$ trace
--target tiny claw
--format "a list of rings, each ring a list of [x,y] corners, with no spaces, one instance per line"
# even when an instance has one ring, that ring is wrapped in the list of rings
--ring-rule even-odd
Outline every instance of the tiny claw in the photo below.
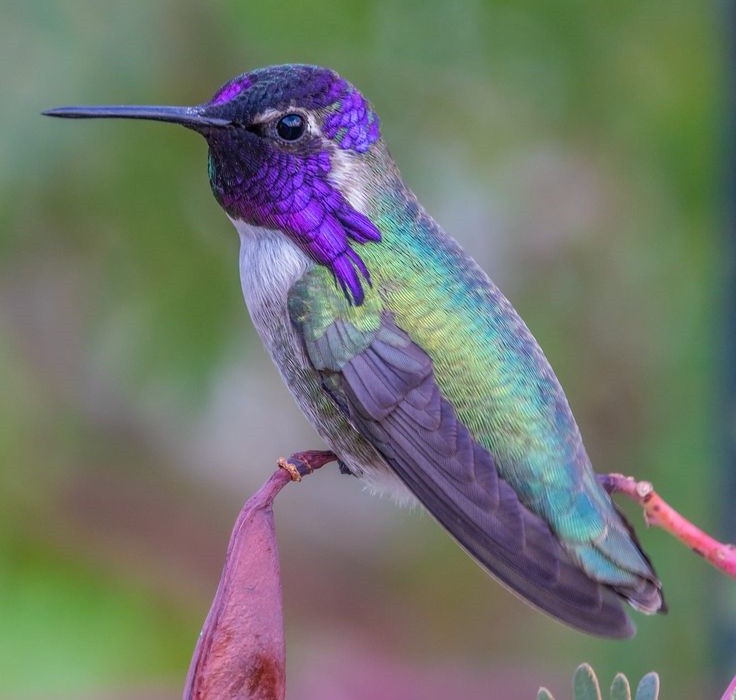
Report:
[[[336,456],[333,452],[325,450],[308,450],[293,454],[287,459],[281,457],[278,461],[278,466],[286,470],[290,475],[293,481],[301,481],[302,477],[306,476],[330,462],[337,460]]]
[[[292,481],[298,482],[302,480],[302,476],[299,469],[296,465],[289,461],[284,458],[279,458],[277,463],[279,467],[285,470],[290,476]]]

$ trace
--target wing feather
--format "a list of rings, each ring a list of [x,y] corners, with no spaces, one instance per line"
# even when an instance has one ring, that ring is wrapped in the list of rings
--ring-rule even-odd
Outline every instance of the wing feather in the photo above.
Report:
[[[426,508],[480,564],[518,595],[564,622],[595,635],[619,638],[631,636],[635,630],[623,609],[621,600],[610,587],[593,580],[573,559],[541,517],[524,506],[511,486],[501,477],[493,455],[471,435],[437,385],[431,358],[384,312],[377,328],[368,333],[356,333],[350,322],[336,318],[321,334],[310,333],[305,347],[316,369],[329,375],[330,393],[361,434],[369,440]],[[305,321],[303,314],[296,326]]]

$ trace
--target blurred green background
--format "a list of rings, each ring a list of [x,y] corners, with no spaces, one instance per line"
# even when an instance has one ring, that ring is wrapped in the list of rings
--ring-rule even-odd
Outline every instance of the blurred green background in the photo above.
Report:
[[[269,63],[308,62],[332,66],[360,87],[381,114],[384,135],[406,179],[432,214],[474,254],[516,305],[546,351],[567,392],[598,471],[624,471],[654,481],[663,495],[699,524],[717,530],[717,386],[722,220],[720,211],[725,58],[719,4],[671,1],[588,3],[555,0],[416,2],[312,0],[308,3],[167,0],[156,3],[28,0],[0,7],[0,76],[3,87],[0,157],[0,698],[178,698],[195,640],[217,582],[231,524],[242,502],[272,470],[277,456],[321,445],[295,408],[255,336],[242,302],[237,273],[237,236],[208,191],[204,141],[183,129],[155,124],[51,121],[38,116],[41,109],[68,103],[199,103],[232,75]],[[655,619],[636,615],[640,633],[632,642],[616,643],[586,638],[532,611],[486,577],[429,518],[363,492],[359,483],[330,468],[281,494],[277,506],[287,617],[289,689],[292,698],[532,698],[542,683],[565,698],[574,666],[587,659],[607,684],[618,669],[634,677],[658,669],[665,700],[716,697],[729,679],[714,667],[714,600],[736,612],[736,594],[709,567],[659,531],[644,531],[639,512],[626,506],[665,584],[671,613]]]

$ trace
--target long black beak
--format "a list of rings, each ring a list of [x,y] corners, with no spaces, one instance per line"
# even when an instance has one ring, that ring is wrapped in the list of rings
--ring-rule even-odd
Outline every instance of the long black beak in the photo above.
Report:
[[[59,107],[47,110],[41,113],[47,116],[78,119],[93,118],[121,118],[151,120],[179,124],[198,131],[209,128],[225,127],[231,125],[230,120],[204,115],[202,107],[127,105],[82,105]]]

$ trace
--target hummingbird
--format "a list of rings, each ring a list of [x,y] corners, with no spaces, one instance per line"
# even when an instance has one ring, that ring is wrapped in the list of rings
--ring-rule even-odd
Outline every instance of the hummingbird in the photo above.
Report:
[[[253,324],[297,404],[347,472],[364,479],[371,488],[412,494],[482,568],[528,603],[580,631],[608,638],[629,638],[636,631],[623,603],[647,614],[666,611],[660,582],[633,530],[597,480],[568,401],[545,355],[518,313],[477,263],[433,220],[404,181],[382,137],[379,116],[357,88],[330,68],[288,63],[257,69],[226,82],[210,100],[196,106],[68,106],[45,111],[48,116],[71,118],[132,118],[179,124],[204,136],[208,146],[208,175],[213,194],[239,233],[241,287]]]

